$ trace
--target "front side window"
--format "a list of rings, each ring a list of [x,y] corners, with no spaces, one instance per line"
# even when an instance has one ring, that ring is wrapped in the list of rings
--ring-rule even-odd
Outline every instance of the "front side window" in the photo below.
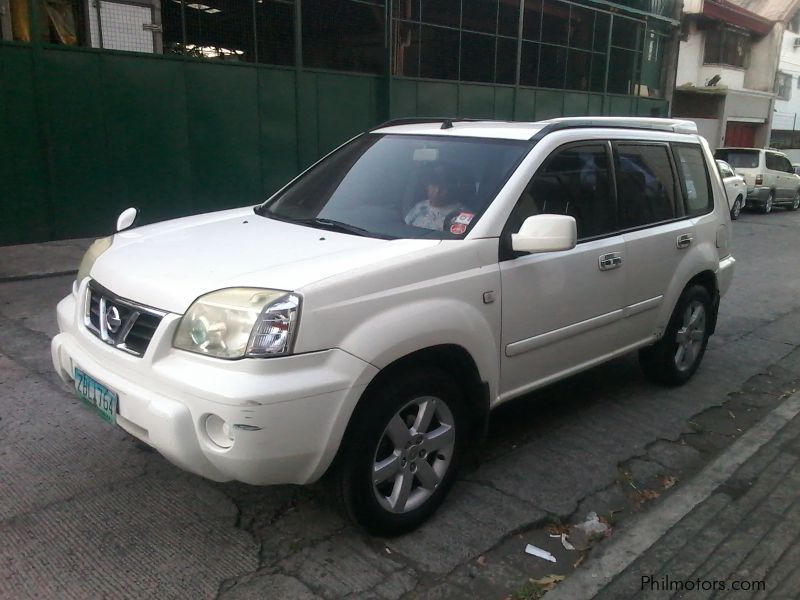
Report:
[[[711,193],[710,183],[703,154],[699,147],[676,145],[675,150],[680,174],[684,188],[686,204],[686,213],[690,216],[696,216],[704,214],[713,209],[713,197]]]
[[[527,217],[539,214],[562,214],[572,216],[576,219],[578,238],[583,239],[604,235],[613,232],[616,228],[615,210],[610,185],[609,164],[606,146],[602,144],[572,146],[558,150],[545,161],[530,182],[511,215],[506,229],[512,233],[517,232]]]
[[[669,220],[676,217],[675,204],[676,191],[667,145],[660,145],[617,144],[616,161],[617,186],[620,220],[622,229],[638,227]]]
[[[462,239],[477,221],[530,148],[526,141],[428,136],[367,134],[357,138],[316,165],[289,187],[255,210],[259,215],[311,226],[382,238]]]

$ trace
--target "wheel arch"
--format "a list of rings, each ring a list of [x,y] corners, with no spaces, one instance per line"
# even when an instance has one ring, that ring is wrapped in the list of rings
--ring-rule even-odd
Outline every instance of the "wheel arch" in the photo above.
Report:
[[[712,299],[710,319],[710,330],[709,335],[712,335],[715,331],[718,313],[720,298],[719,288],[716,274],[711,269],[706,269],[697,273],[687,281],[672,304],[670,316],[675,309],[680,298],[684,291],[694,285],[700,285],[707,290]]]
[[[446,343],[419,349],[396,359],[380,370],[366,387],[353,411],[354,416],[372,391],[389,381],[394,377],[401,376],[403,372],[416,367],[427,366],[439,369],[450,375],[462,391],[469,411],[473,433],[482,436],[485,432],[490,406],[489,384],[482,377],[475,360],[467,349],[458,344]]]

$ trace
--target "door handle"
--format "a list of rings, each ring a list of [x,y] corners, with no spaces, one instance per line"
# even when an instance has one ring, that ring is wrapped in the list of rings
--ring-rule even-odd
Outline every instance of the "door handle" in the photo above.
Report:
[[[682,234],[677,237],[676,244],[678,249],[682,249],[687,248],[691,245],[693,238],[691,234]]]
[[[605,271],[613,269],[618,268],[622,265],[622,255],[618,252],[613,252],[615,253],[610,253],[599,256],[598,262],[599,264],[599,268],[601,271]]]

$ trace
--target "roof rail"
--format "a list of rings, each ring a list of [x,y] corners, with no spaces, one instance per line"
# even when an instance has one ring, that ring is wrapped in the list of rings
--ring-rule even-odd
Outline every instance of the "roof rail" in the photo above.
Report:
[[[681,133],[698,133],[695,123],[683,120],[661,119],[648,119],[602,118],[596,119],[588,118],[586,119],[573,119],[551,122],[546,125],[530,138],[530,142],[536,143],[548,135],[557,131],[579,128],[638,129]]]
[[[369,131],[373,131],[387,127],[402,125],[438,123],[448,123],[467,122],[486,121],[490,119],[465,118],[457,117],[403,117],[389,120],[374,127]]]

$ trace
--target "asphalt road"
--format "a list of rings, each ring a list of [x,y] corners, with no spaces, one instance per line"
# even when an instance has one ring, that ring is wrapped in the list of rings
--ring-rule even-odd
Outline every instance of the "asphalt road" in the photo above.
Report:
[[[56,330],[54,306],[72,284],[70,276],[0,283],[0,598],[143,598],[334,598],[463,597],[471,591],[466,568],[477,558],[551,517],[567,518],[618,475],[617,465],[637,457],[659,440],[673,440],[688,430],[688,421],[703,410],[720,404],[758,373],[786,358],[800,342],[800,214],[778,210],[769,215],[746,213],[734,225],[734,254],[738,260],[734,286],[723,301],[717,330],[700,371],[689,385],[679,389],[662,389],[644,381],[632,356],[620,359],[498,409],[492,419],[489,436],[435,518],[413,534],[391,540],[367,539],[342,519],[319,489],[290,486],[259,488],[238,484],[215,484],[181,472],[145,446],[99,419],[52,373],[48,342]]]

